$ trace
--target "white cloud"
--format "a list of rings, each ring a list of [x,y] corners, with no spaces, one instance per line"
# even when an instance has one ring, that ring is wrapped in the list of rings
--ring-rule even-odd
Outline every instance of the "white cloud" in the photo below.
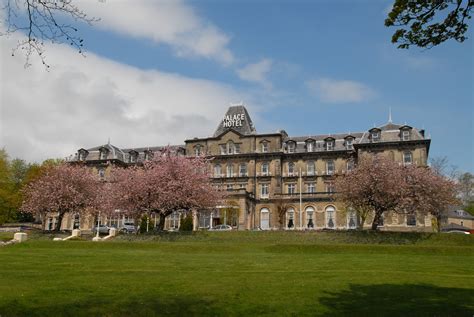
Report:
[[[19,157],[29,160],[42,160],[49,157],[64,157],[73,153],[81,147],[90,147],[106,143],[109,136],[112,143],[120,147],[147,146],[173,144],[182,144],[186,138],[212,135],[213,131],[230,102],[238,100],[249,100],[250,98],[226,85],[211,81],[184,77],[180,75],[155,71],[147,71],[122,64],[91,54],[85,58],[65,45],[47,45],[48,60],[52,62],[51,71],[47,72],[40,61],[32,60],[32,67],[23,69],[24,57],[19,55],[12,58],[10,49],[15,43],[15,38],[2,38],[3,44],[0,48],[0,148],[5,147],[12,157]]]
[[[261,61],[253,64],[249,64],[238,70],[237,71],[238,76],[243,80],[258,83],[262,85],[267,88],[271,88],[271,84],[267,77],[268,74],[271,70],[273,63],[273,61],[269,59],[262,59]]]
[[[83,0],[78,2],[78,7],[82,9],[90,16],[98,17],[102,20],[94,24],[95,27],[134,37],[148,39],[158,44],[166,44],[173,48],[176,54],[180,56],[209,58],[224,64],[230,64],[234,61],[234,57],[228,46],[230,38],[213,24],[199,16],[191,6],[185,4],[181,1],[161,1],[139,0],[127,1],[123,0],[111,1],[99,1]]]
[[[368,86],[359,82],[348,80],[337,80],[326,78],[307,80],[306,85],[310,92],[312,94],[320,99],[321,101],[331,103],[356,103],[366,101],[372,98],[376,93]]]

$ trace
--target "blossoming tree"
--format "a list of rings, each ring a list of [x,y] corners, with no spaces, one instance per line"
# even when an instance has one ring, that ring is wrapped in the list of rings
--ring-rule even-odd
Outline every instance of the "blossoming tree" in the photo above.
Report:
[[[165,219],[175,211],[209,208],[216,206],[223,197],[221,193],[210,184],[208,161],[202,158],[188,158],[172,155],[168,152],[160,156],[156,156],[153,160],[144,162],[143,166],[136,166],[125,169],[114,169],[111,174],[111,181],[113,185],[113,193],[116,203],[116,207],[133,213],[136,219],[145,213],[156,213],[159,217],[158,230],[163,230]]]
[[[24,199],[22,205],[22,210],[33,214],[40,215],[44,229],[46,215],[50,212],[57,212],[58,216],[56,224],[55,231],[60,231],[62,220],[65,214],[69,212],[74,212],[85,213],[88,208],[95,208],[97,205],[97,189],[100,183],[98,177],[92,173],[91,169],[85,166],[73,165],[64,163],[54,166],[52,166],[24,188]]]
[[[362,156],[355,169],[336,180],[336,188],[339,198],[348,206],[352,207],[359,215],[361,219],[360,228],[369,213],[373,213],[372,230],[376,230],[380,224],[384,213],[390,211],[408,214],[420,213],[425,214],[430,213],[438,219],[438,224],[442,212],[450,205],[456,202],[456,193],[454,183],[437,174],[427,167],[409,166],[403,166],[381,155],[374,156]]]

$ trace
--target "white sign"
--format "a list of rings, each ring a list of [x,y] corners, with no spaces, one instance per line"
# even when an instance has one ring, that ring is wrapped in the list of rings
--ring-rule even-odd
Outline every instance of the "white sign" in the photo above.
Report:
[[[243,122],[245,119],[245,114],[235,114],[232,116],[233,115],[228,115],[224,117],[223,122],[223,127],[226,128],[237,127],[241,127],[243,126]]]

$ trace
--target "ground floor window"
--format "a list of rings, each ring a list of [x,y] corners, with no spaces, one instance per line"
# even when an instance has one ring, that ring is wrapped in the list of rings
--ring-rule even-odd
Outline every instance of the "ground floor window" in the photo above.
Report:
[[[180,218],[180,214],[178,211],[174,211],[170,216],[169,229],[173,230],[177,230],[179,228]]]
[[[335,228],[335,211],[334,207],[331,206],[326,208],[326,227],[331,229]]]
[[[407,217],[407,225],[410,226],[416,226],[416,215],[414,214],[408,214]]]
[[[286,219],[287,217],[287,228],[290,229],[294,228],[295,224],[294,226],[294,209],[289,209],[287,212]]]
[[[349,208],[348,213],[348,220],[347,218],[348,229],[356,229],[358,224],[358,221],[356,212],[351,208]]]
[[[51,231],[55,229],[56,225],[56,218],[54,217],[50,217],[47,219],[46,226],[46,230],[47,230]]]
[[[263,230],[268,230],[270,227],[270,213],[268,209],[266,208],[262,208],[260,212],[260,228]]]
[[[314,224],[313,218],[314,216],[314,208],[312,207],[307,207],[306,210],[306,216],[307,224],[307,228],[313,229],[315,225]]]
[[[199,227],[202,228],[210,228],[210,219],[211,219],[210,215],[210,211],[203,211],[199,213]]]

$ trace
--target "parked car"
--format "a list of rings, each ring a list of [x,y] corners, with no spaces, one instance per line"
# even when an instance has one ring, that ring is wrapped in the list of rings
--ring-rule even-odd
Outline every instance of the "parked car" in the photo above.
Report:
[[[210,230],[215,231],[228,231],[232,230],[232,226],[228,225],[217,225],[210,229]]]
[[[469,235],[470,233],[471,232],[460,230],[451,230],[447,231],[443,231],[446,233],[452,233],[461,234],[465,234]]]
[[[92,231],[95,235],[97,231],[97,228],[99,232],[99,234],[108,234],[110,229],[112,228],[110,227],[109,226],[104,224],[100,224],[99,227],[95,226]]]
[[[120,232],[125,233],[135,233],[137,229],[136,228],[134,224],[135,223],[124,223],[121,229],[120,228]]]

